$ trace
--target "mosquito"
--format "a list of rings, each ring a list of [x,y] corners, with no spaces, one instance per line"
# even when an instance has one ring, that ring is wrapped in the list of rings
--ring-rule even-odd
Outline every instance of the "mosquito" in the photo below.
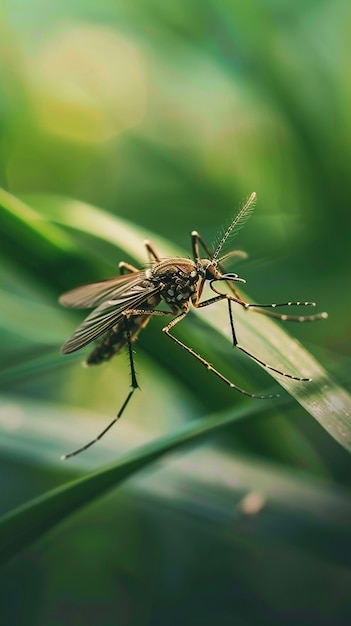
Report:
[[[265,304],[248,303],[237,288],[236,284],[247,282],[235,273],[229,273],[224,270],[222,262],[231,257],[247,257],[243,251],[235,250],[221,256],[224,245],[246,222],[255,207],[256,194],[252,193],[238,214],[230,224],[212,252],[197,231],[191,232],[192,258],[161,258],[149,239],[144,244],[150,261],[149,266],[140,270],[125,261],[119,264],[120,276],[78,287],[62,295],[59,300],[62,305],[73,308],[94,309],[63,345],[61,352],[67,354],[77,351],[104,335],[100,342],[86,359],[86,365],[96,365],[108,360],[126,347],[129,355],[131,382],[130,391],[116,416],[96,438],[79,448],[61,457],[65,460],[84,451],[100,440],[121,417],[138,386],[132,344],[154,316],[173,318],[162,329],[163,333],[207,368],[211,372],[230,387],[250,398],[267,399],[275,396],[254,394],[241,388],[216,369],[204,358],[172,334],[172,329],[188,315],[191,305],[198,309],[223,301],[227,302],[233,346],[263,367],[288,378],[303,382],[312,380],[284,372],[264,362],[239,344],[236,333],[232,305],[237,304],[248,310],[284,321],[313,321],[328,317],[325,312],[312,315],[300,316],[281,314],[266,309],[287,306],[315,306],[315,302],[292,302]],[[205,282],[215,295],[201,301]],[[224,293],[220,288],[221,283],[227,283],[230,293]],[[200,256],[200,245],[206,253],[206,259]]]

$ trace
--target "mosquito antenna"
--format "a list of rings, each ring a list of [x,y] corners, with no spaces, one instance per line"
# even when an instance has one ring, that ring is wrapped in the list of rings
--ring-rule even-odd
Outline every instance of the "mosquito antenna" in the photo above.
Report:
[[[240,258],[241,259],[246,259],[248,258],[248,254],[244,251],[240,250],[233,250],[229,252],[222,256],[218,259],[218,263],[222,263],[224,261],[229,258],[236,257]]]
[[[254,191],[248,199],[243,207],[239,213],[232,222],[225,232],[216,248],[211,260],[213,261],[217,260],[219,254],[223,246],[227,240],[230,235],[231,235],[236,227],[236,233],[241,228],[242,228],[251,215],[251,214],[255,207],[256,195]]]

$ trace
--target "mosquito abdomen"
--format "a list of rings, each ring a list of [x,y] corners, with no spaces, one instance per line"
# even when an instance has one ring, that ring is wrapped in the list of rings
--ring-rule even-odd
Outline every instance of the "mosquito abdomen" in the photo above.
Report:
[[[122,320],[119,324],[109,330],[102,340],[88,357],[85,362],[86,365],[96,365],[109,360],[115,355],[119,353],[128,343],[128,333],[125,320]],[[148,323],[150,319],[149,315],[131,316],[127,321],[130,339],[132,342],[136,340],[139,333]]]

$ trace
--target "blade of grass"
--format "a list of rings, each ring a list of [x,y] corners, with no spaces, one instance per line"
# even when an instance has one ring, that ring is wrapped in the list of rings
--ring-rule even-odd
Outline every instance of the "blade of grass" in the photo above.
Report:
[[[240,308],[235,314],[239,328],[240,343],[264,361],[275,367],[294,374],[312,378],[311,382],[299,382],[280,375],[272,371],[267,372],[283,387],[288,391],[301,406],[317,420],[334,439],[349,451],[351,451],[351,395],[339,385],[306,349],[283,328],[271,320]],[[218,324],[218,315],[208,307],[203,315],[211,325]],[[230,329],[222,325],[219,330],[230,339]]]
[[[0,318],[0,327],[6,331],[14,332],[37,343],[53,345],[60,342],[63,335],[70,332],[70,327],[68,322],[61,314],[60,310],[44,303],[31,300],[27,297],[21,296],[0,288],[0,299],[1,303]],[[38,324],[38,320],[44,323]]]
[[[260,404],[250,404],[235,411],[228,411],[205,418],[199,422],[187,424],[176,432],[153,441],[121,456],[117,462],[102,469],[70,482],[45,494],[14,510],[0,519],[0,561],[4,562],[13,557],[44,534],[84,506],[102,496],[109,490],[117,486],[140,470],[162,458],[167,454],[184,448],[220,431],[237,421],[253,416],[262,409]],[[272,471],[267,463],[263,464],[261,470],[252,469],[245,459],[245,468],[235,472],[236,478],[231,482],[233,490],[238,486],[239,492],[247,483],[247,478],[254,489],[262,489],[269,499],[288,500],[291,507],[295,498],[302,511],[305,509],[313,512],[319,520],[320,510],[338,510],[333,523],[338,523],[338,519],[345,521],[345,516],[350,515],[349,501],[343,492],[339,493],[337,489],[331,490],[327,484],[322,486],[291,475],[286,475],[275,472],[275,478],[272,485]],[[243,485],[236,485],[238,477],[243,474]],[[202,471],[196,472],[202,477]],[[217,480],[214,474],[212,481]]]
[[[128,254],[139,263],[146,264],[146,253],[143,244],[144,239],[151,239],[157,248],[164,248],[168,254],[175,253],[174,247],[171,253],[170,243],[161,237],[150,232],[122,218],[112,215],[101,209],[92,205],[73,199],[50,195],[40,195],[29,195],[24,198],[46,219],[51,220],[56,224],[89,234],[117,246]],[[178,254],[183,253],[179,249]]]
[[[75,511],[104,494],[108,490],[118,485],[138,471],[156,461],[168,453],[175,451],[200,440],[228,426],[234,422],[253,415],[252,406],[248,405],[236,411],[228,411],[221,415],[215,415],[194,423],[187,424],[175,433],[167,435],[141,447],[136,450],[121,456],[117,463],[112,464],[97,472],[93,472],[82,478],[75,480],[44,495],[35,499],[4,516],[0,520],[0,562],[12,557]]]
[[[15,196],[9,193],[0,187],[0,209],[3,221],[10,220],[13,228],[19,227],[22,231],[25,226],[27,236],[31,238],[33,245],[51,244],[51,246],[57,247],[63,251],[68,251],[72,250],[72,243],[70,239],[62,229],[54,225],[50,220],[43,217],[43,215]]]
[[[238,323],[240,343],[261,359],[274,367],[312,379],[311,383],[301,383],[266,370],[274,378],[344,447],[351,452],[351,396],[341,388],[306,350],[280,326],[268,318],[237,307],[235,318]],[[74,200],[47,196],[31,197],[31,202],[49,218],[58,223],[99,237],[117,245],[125,250],[134,258],[140,262],[144,262],[144,252],[141,243],[146,234],[143,230],[90,205]],[[200,313],[214,329],[223,333],[231,339],[226,307],[208,307]],[[182,254],[160,238],[148,233],[149,238],[160,248],[162,255]]]

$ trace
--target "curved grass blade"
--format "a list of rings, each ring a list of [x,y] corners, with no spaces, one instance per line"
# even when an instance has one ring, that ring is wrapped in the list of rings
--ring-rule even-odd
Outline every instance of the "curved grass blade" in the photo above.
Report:
[[[213,415],[195,423],[188,424],[174,433],[158,439],[120,457],[118,462],[57,488],[3,516],[0,520],[0,561],[3,562],[13,557],[79,509],[101,497],[109,490],[117,486],[140,470],[171,453],[196,443],[238,421],[255,415],[261,411],[261,404],[256,404],[254,409],[250,402],[246,407]],[[328,511],[332,521],[338,525],[351,515],[350,503],[346,492],[314,481],[309,482],[287,472],[280,474],[267,463],[251,462],[246,459],[241,466],[240,457],[236,461],[234,477],[231,473],[234,466],[228,465],[228,479],[234,492],[240,491],[249,485],[256,490],[260,490],[273,502],[278,500],[284,507],[288,504],[294,510],[294,501],[300,507],[302,518],[305,513],[312,512],[317,520],[320,519],[320,510]],[[218,471],[222,480],[226,457],[221,456],[221,470],[212,471],[209,484],[219,481]],[[204,479],[202,470],[198,468],[196,475]],[[189,481],[191,477],[189,470],[185,470]]]
[[[307,410],[336,441],[351,452],[351,395],[334,381],[328,373],[317,361],[297,340],[292,337],[278,324],[267,318],[257,320],[256,316],[240,308],[234,313],[238,324],[241,345],[247,346],[264,360],[274,367],[313,379],[309,382],[303,383],[281,376],[273,371],[268,372],[272,377],[293,396],[296,401]],[[208,307],[203,316],[212,325],[217,324],[221,332],[230,339],[230,330],[223,324],[218,324],[218,315]]]
[[[22,295],[18,295],[4,289],[0,288],[0,299],[1,303],[0,316],[0,328],[18,334],[22,337],[36,343],[46,345],[55,345],[60,342],[63,334],[70,331],[69,321],[63,317],[59,308],[55,308],[39,301],[30,300],[29,298]],[[37,324],[40,319],[43,323]]]
[[[156,461],[167,454],[199,441],[239,420],[252,416],[260,407],[256,404],[256,411],[252,411],[252,406],[248,405],[236,411],[228,411],[221,415],[215,415],[204,419],[199,422],[187,424],[175,433],[167,435],[141,447],[136,450],[121,456],[117,463],[110,465],[99,471],[95,471],[82,478],[75,480],[44,495],[35,499],[4,516],[0,520],[0,560],[3,561],[14,556],[28,545],[37,539],[60,522],[83,506],[101,496],[108,490],[115,487],[138,471]]]
[[[167,254],[171,254],[169,242],[161,237],[150,232],[122,218],[110,214],[92,205],[76,200],[62,197],[46,195],[30,195],[25,199],[38,210],[38,214],[42,214],[44,218],[50,220],[56,225],[64,226],[97,237],[118,247],[124,251],[138,263],[145,264],[147,260],[143,243],[143,239],[152,239],[153,243]],[[176,254],[181,254],[180,249]]]
[[[25,226],[27,237],[31,239],[32,245],[43,245],[57,247],[64,251],[71,251],[73,248],[71,240],[64,231],[26,203],[15,196],[9,193],[0,187],[0,214],[2,211],[2,219],[6,225],[6,220],[11,220],[11,224],[14,229],[18,227],[23,230]]]
[[[312,379],[310,383],[301,383],[278,375],[271,371],[267,372],[277,380],[327,431],[337,441],[351,452],[351,396],[337,384],[312,356],[280,325],[265,317],[237,307],[235,318],[238,323],[238,333],[241,345],[246,346],[255,354],[274,367]],[[125,221],[110,215],[92,206],[78,201],[48,196],[31,197],[32,204],[55,222],[102,238],[126,250],[136,261],[145,262],[141,243],[146,234],[160,249],[164,255],[184,254],[159,238],[129,224]],[[218,306],[204,308],[200,313],[216,331],[220,331],[231,339],[226,308]],[[238,357],[233,354],[233,361]]]

